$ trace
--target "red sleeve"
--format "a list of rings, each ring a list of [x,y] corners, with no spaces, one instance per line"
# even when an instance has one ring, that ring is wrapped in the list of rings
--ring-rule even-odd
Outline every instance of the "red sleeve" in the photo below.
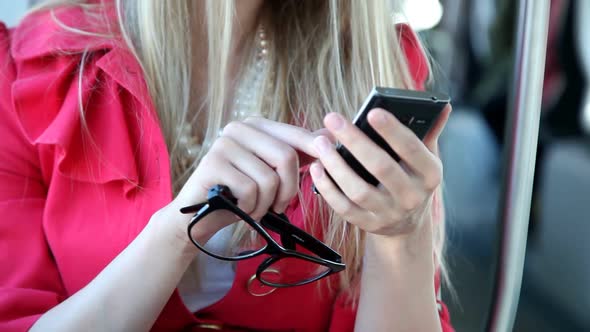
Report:
[[[407,25],[401,24],[397,26],[397,30],[400,44],[405,54],[410,74],[414,82],[414,88],[418,90],[424,90],[429,71],[428,61],[421,45],[414,31]],[[334,303],[329,332],[353,332],[355,323],[356,313],[356,309],[348,304],[344,295],[340,295]],[[451,324],[448,310],[445,304],[441,301],[437,301],[440,321],[443,332],[455,332]],[[435,278],[436,290],[440,287],[438,278]]]
[[[38,155],[24,133],[13,107],[12,84],[16,75],[16,69],[10,53],[10,31],[0,22],[0,243],[0,331],[26,331],[44,313],[61,301],[64,293],[58,272],[45,239],[42,221],[47,190],[42,177]]]

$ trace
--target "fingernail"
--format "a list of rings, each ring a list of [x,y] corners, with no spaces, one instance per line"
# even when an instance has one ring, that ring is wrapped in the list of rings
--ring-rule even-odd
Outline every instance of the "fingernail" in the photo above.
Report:
[[[337,130],[341,129],[344,125],[344,120],[341,115],[336,113],[333,113],[329,115],[325,124],[330,128],[328,129]]]
[[[314,143],[319,153],[324,153],[328,152],[331,148],[331,144],[329,140],[324,136],[320,136],[314,139]]]
[[[321,165],[318,164],[320,163],[314,162],[310,167],[310,172],[313,177],[317,179],[319,179],[323,176],[323,172],[324,173]]]

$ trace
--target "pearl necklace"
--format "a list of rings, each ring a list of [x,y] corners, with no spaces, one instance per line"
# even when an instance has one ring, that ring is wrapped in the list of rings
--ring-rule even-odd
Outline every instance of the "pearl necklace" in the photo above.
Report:
[[[265,115],[254,107],[258,104],[258,100],[262,95],[262,83],[265,71],[268,66],[268,42],[266,37],[266,33],[263,26],[259,26],[256,37],[256,41],[258,48],[254,61],[250,64],[243,74],[239,83],[236,91],[231,115],[233,120],[241,120],[251,116],[263,116]],[[181,161],[181,167],[186,170],[193,164],[200,151],[203,147],[192,133],[192,123],[185,122],[181,129],[178,145],[182,154]]]
[[[233,115],[234,119],[243,119],[249,116],[258,115],[262,115],[261,111],[253,109],[257,104],[258,99],[261,95],[261,86],[264,72],[268,65],[268,52],[266,34],[264,27],[260,26],[258,29],[257,37],[258,51],[252,65],[248,67],[244,74],[236,92],[234,103]]]

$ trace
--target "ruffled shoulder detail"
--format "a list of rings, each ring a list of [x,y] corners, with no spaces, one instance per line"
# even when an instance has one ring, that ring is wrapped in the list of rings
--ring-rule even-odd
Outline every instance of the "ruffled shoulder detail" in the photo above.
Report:
[[[10,54],[10,49],[11,33],[5,25],[0,21],[0,96],[4,96],[0,100],[0,109],[6,109],[11,108],[9,98],[4,97],[10,95],[11,84],[14,80],[15,72],[15,67],[14,62]]]
[[[11,48],[12,55],[16,61],[31,59],[50,55],[60,52],[65,54],[78,53],[85,50],[92,51],[103,49],[112,48],[114,39],[106,38],[114,29],[108,21],[117,22],[113,20],[114,10],[101,10],[101,13],[91,13],[78,6],[64,6],[55,8],[36,11],[29,13],[14,30]]]
[[[414,81],[414,88],[418,90],[424,90],[426,81],[429,75],[429,71],[428,60],[426,55],[417,35],[408,24],[401,23],[396,25],[396,29],[398,34],[398,38],[403,51],[404,51],[409,68],[410,74]]]
[[[90,36],[65,30],[60,25],[65,24],[75,29],[84,30],[90,25],[84,19],[85,15],[80,8],[74,7],[53,12],[45,11],[30,15],[13,31],[10,52],[16,68],[16,78],[12,84],[11,94],[13,107],[23,129],[31,144],[53,152],[52,171],[73,180],[100,183],[122,181],[127,192],[141,183],[138,168],[141,146],[140,137],[159,135],[159,128],[139,63],[128,50],[115,40],[99,36]],[[56,15],[60,23],[55,20]]]

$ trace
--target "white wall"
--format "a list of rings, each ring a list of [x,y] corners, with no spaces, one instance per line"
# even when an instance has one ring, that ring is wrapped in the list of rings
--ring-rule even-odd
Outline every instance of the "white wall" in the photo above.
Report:
[[[25,12],[28,6],[28,1],[24,0],[2,0],[0,3],[0,21],[4,22],[7,26],[14,26],[22,16]]]

